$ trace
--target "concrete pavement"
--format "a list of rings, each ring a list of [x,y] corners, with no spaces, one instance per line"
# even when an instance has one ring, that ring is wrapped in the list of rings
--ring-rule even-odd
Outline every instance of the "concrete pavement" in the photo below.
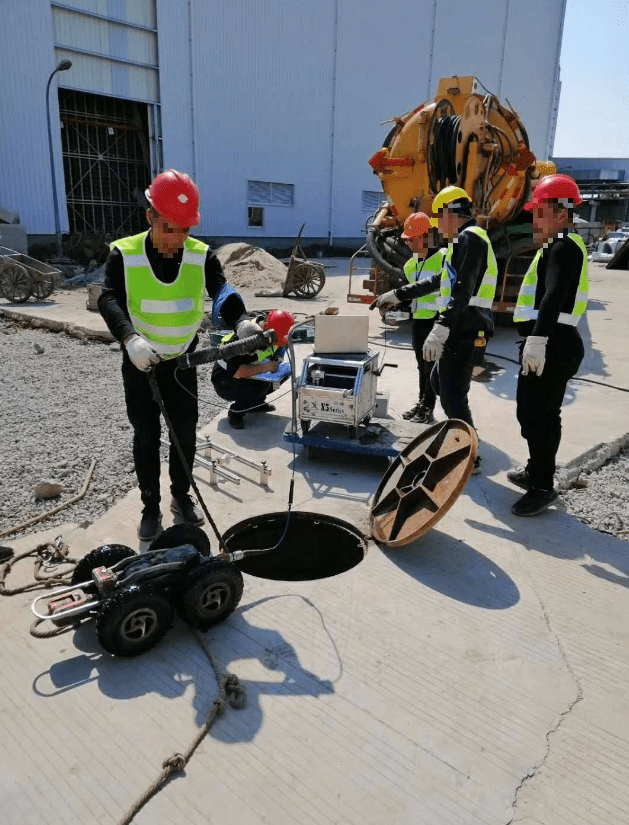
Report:
[[[629,668],[629,639],[626,624],[629,544],[592,530],[556,507],[538,519],[516,519],[509,511],[519,492],[505,481],[506,470],[526,454],[514,417],[515,365],[487,357],[504,369],[472,387],[472,406],[482,440],[483,474],[470,480],[458,502],[434,530],[408,547],[389,551],[370,542],[363,562],[343,575],[311,582],[277,582],[246,576],[243,602],[230,619],[207,635],[221,665],[238,674],[249,695],[244,711],[229,710],[217,721],[180,778],[168,784],[137,816],[136,823],[350,823],[376,825],[501,825],[521,821],[538,825],[628,823],[629,709],[625,686]],[[189,631],[179,621],[155,650],[135,660],[114,660],[100,650],[91,627],[41,642],[28,636],[30,594],[0,600],[0,697],[2,740],[0,784],[9,825],[58,821],[114,823],[159,772],[163,759],[186,746],[209,711],[217,687],[206,659]],[[269,490],[257,485],[255,471],[243,469],[241,486],[200,484],[220,531],[251,515],[285,510],[293,459],[292,449],[280,439],[291,407],[288,394],[277,400],[277,414],[249,416],[244,431],[232,431],[222,415],[203,432],[244,454],[268,460],[273,472]],[[371,498],[387,463],[322,453],[310,461],[297,447],[295,508],[336,515],[366,529]],[[582,375],[629,387],[628,342],[624,311],[629,274],[592,266],[592,301],[583,338],[592,342]],[[560,460],[565,461],[628,431],[624,393],[574,381],[567,400]],[[371,338],[398,366],[383,373],[379,387],[390,392],[392,416],[400,413],[416,400],[416,373],[406,327],[386,331],[371,312]],[[70,524],[62,533],[76,556],[109,540],[137,547],[138,491],[134,490],[86,530]],[[336,305],[342,313],[366,313],[365,306],[345,304],[346,278],[339,261],[317,302],[273,302],[305,312]],[[515,357],[514,331],[504,328],[490,342],[488,351]],[[44,531],[13,543],[16,550],[30,548],[48,536]],[[17,584],[30,578],[29,564],[22,562],[14,575]],[[250,309],[269,304],[244,293]],[[299,344],[299,358],[310,349]]]

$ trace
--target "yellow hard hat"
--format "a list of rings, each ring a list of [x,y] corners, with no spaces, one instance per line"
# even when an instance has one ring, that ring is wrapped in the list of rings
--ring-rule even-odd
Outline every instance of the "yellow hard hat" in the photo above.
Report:
[[[463,188],[455,186],[448,186],[441,190],[434,199],[432,205],[432,209],[433,215],[439,215],[439,210],[455,201],[464,199],[472,203],[472,200]]]

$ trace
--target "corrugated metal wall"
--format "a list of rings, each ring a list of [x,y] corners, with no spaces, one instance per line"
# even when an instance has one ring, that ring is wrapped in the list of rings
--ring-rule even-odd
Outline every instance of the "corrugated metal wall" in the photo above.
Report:
[[[15,13],[3,13],[0,25],[0,76],[2,80],[0,90],[0,205],[18,212],[29,233],[43,233],[54,232],[54,219],[45,102],[45,90],[49,74],[56,65],[53,47],[52,20],[49,0],[29,0],[28,3],[17,4]],[[56,172],[58,181],[63,179],[58,123],[58,110],[55,104],[56,88],[54,80],[51,92],[53,121],[58,127],[53,132],[57,159]]]
[[[380,146],[389,126],[380,122],[416,106],[434,93],[440,75],[474,74],[503,101],[508,98],[524,119],[534,153],[545,157],[554,133],[559,48],[566,0],[490,0],[478,5],[459,0],[400,0],[393,6],[383,6],[380,0],[234,0],[220,4],[200,0],[23,0],[17,12],[5,16],[0,32],[0,65],[17,80],[0,91],[0,114],[4,114],[0,160],[8,171],[0,175],[0,202],[20,210],[30,233],[53,232],[43,93],[47,77],[59,58],[72,59],[73,69],[57,77],[68,88],[161,104],[164,164],[190,172],[198,182],[202,197],[202,222],[196,233],[213,237],[291,238],[306,221],[306,237],[360,238],[371,198],[362,194],[380,188],[366,161]],[[247,180],[267,181],[294,185],[294,206],[266,206],[264,228],[250,228],[247,219]],[[51,95],[57,155],[58,114],[55,95]]]

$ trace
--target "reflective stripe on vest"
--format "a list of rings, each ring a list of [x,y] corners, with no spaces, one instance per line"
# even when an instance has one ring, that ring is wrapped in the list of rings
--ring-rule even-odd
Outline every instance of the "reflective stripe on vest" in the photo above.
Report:
[[[441,271],[445,249],[441,249],[421,262],[412,257],[404,266],[404,274],[411,285],[423,278]],[[436,291],[412,300],[412,318],[427,319],[434,317],[440,309],[440,290]]]
[[[523,280],[518,296],[514,313],[514,321],[519,322],[538,319],[538,309],[534,308],[538,281],[537,269],[545,247],[541,247],[536,254]],[[575,297],[575,302],[571,313],[560,312],[558,316],[558,323],[576,327],[587,306],[589,291],[589,285],[587,259],[587,250],[581,237],[575,233],[567,233],[565,237],[571,238],[583,252],[583,260],[578,287]]]
[[[186,239],[178,274],[174,282],[168,284],[157,280],[145,251],[145,241],[149,232],[144,233],[115,241],[110,245],[119,249],[123,258],[128,312],[135,331],[150,344],[165,359],[174,358],[186,351],[197,333],[204,316],[205,294],[205,262],[208,246],[200,241],[190,238]]]
[[[263,350],[259,350],[254,353],[256,356],[256,361],[251,363],[250,365],[257,365],[271,358],[276,353],[279,348],[278,346],[271,346],[270,348]],[[232,332],[225,335],[221,340],[221,345],[231,342],[236,337],[236,333]],[[224,370],[228,367],[224,360],[219,360],[218,363]]]
[[[484,274],[477,292],[471,297],[468,306],[473,306],[491,309],[496,292],[498,269],[496,260],[492,245],[486,231],[478,226],[470,226],[462,232],[472,232],[485,241],[487,248],[487,261]],[[442,270],[440,296],[445,301],[444,310],[448,304],[451,297],[451,284],[445,265]],[[443,262],[451,263],[454,245],[451,241]]]

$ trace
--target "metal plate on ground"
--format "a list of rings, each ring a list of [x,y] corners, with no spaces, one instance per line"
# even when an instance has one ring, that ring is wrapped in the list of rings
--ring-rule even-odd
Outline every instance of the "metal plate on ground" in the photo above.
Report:
[[[472,471],[477,452],[477,437],[473,428],[461,420],[450,419],[431,426],[404,448],[384,475],[376,492],[370,516],[371,531],[375,540],[391,547],[400,547],[421,536],[433,527],[453,505],[463,489]]]
[[[338,423],[319,421],[313,422],[309,432],[304,434],[299,427],[296,434],[292,434],[292,423],[288,422],[283,437],[289,444],[293,442],[317,449],[393,458],[397,457],[402,450],[413,442],[419,433],[423,431],[423,425],[404,420],[373,419],[369,427],[362,425],[358,426],[355,437],[352,436],[348,427]]]

